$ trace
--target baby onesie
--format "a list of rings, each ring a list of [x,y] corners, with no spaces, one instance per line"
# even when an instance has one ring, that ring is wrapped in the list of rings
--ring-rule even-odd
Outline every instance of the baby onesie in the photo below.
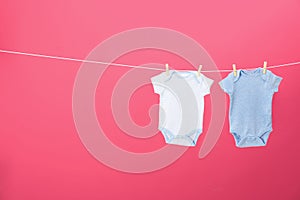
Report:
[[[198,138],[202,131],[204,104],[204,96],[210,93],[210,88],[213,82],[214,81],[201,74],[198,76],[196,71],[182,71],[170,70],[169,75],[165,72],[151,78],[154,90],[154,92],[160,95],[159,124],[158,128],[163,135],[166,143],[187,146],[195,146]]]
[[[229,95],[230,99],[229,120],[230,126],[230,130],[235,140],[236,147],[245,147],[266,146],[268,138],[272,130],[272,102],[273,94],[278,91],[278,88],[282,78],[273,74],[271,71],[267,70],[265,75],[262,68],[258,68],[253,70],[238,70],[236,77],[232,72],[219,83],[222,89]]]

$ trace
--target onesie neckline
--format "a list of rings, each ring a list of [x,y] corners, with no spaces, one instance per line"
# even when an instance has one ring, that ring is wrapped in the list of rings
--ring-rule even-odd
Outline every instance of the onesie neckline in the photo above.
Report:
[[[241,69],[237,71],[237,75],[238,76],[234,77],[234,82],[238,81],[240,77],[247,78],[247,79],[250,78],[254,78],[259,77],[263,79],[265,82],[266,78],[266,76],[269,72],[268,73],[268,69],[266,74],[263,74],[262,69],[263,68],[258,68],[254,69]]]
[[[172,74],[175,73],[179,76],[184,77],[182,78],[186,78],[190,76],[195,74],[194,71],[190,70],[179,70],[181,71],[174,70],[170,70]]]
[[[170,75],[168,79],[166,80],[169,80],[174,76],[180,79],[192,79],[199,83],[200,83],[202,78],[201,79],[202,75],[201,73],[199,77],[197,76],[197,72],[193,70],[178,70],[180,71],[174,70],[170,70]]]
[[[246,77],[255,77],[261,74],[261,68],[257,68],[255,69],[245,70],[243,69],[240,71],[243,76]]]

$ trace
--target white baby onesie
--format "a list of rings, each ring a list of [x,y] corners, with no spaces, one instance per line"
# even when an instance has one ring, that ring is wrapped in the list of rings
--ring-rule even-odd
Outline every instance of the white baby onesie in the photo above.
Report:
[[[187,146],[195,146],[198,138],[202,131],[204,107],[204,96],[210,93],[210,88],[214,80],[208,78],[201,73],[199,77],[196,71],[182,71],[170,70],[169,75],[165,72],[151,78],[154,90],[154,92],[160,95],[159,124],[159,129],[163,135],[166,143]]]

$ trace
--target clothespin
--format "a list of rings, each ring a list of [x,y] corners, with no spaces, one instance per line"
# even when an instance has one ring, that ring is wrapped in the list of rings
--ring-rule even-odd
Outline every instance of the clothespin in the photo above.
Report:
[[[167,64],[165,64],[166,70],[166,75],[169,75],[169,65]]]
[[[199,65],[199,67],[197,73],[198,77],[199,77],[201,72],[202,66],[203,65]]]
[[[267,66],[267,61],[264,61],[263,68],[263,74],[266,74]]]
[[[237,76],[236,64],[233,64],[232,66],[233,68],[234,76]]]

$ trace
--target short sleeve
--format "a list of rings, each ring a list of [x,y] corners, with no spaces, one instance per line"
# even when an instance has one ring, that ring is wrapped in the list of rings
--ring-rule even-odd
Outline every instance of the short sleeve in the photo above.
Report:
[[[268,83],[267,83],[270,89],[274,92],[278,92],[278,90],[280,83],[282,79],[283,78],[276,75],[271,72],[270,71],[268,79]]]
[[[159,77],[159,75],[157,76],[155,76],[151,78],[152,85],[155,93],[157,94],[161,94],[164,88],[162,85],[161,81]]]
[[[223,91],[230,95],[230,93],[231,95],[233,91],[234,77],[232,71],[228,76],[219,82],[219,84]]]
[[[202,74],[202,80],[200,84],[201,84],[201,92],[203,95],[204,96],[208,94],[210,94],[210,89],[214,81],[211,79],[207,77]]]

